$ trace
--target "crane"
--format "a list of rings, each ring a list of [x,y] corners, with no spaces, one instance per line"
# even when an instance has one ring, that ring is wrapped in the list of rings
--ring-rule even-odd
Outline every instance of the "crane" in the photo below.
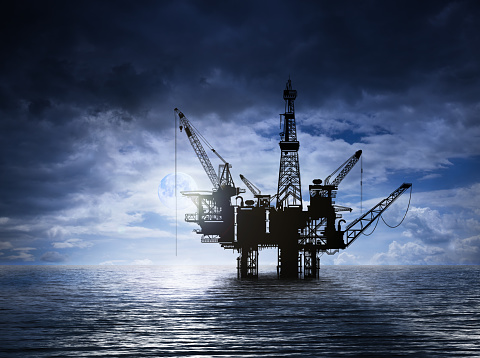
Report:
[[[254,184],[241,174],[240,173],[240,177],[241,179],[254,196],[257,196],[261,194],[261,190],[257,187]]]
[[[384,211],[401,195],[408,189],[413,185],[410,183],[403,183],[401,186],[391,193],[388,197],[384,199],[371,209],[352,222],[346,226],[345,233],[346,240],[345,243],[345,247],[350,246],[357,237],[364,231],[374,222],[375,222]]]
[[[337,189],[339,185],[342,181],[355,165],[358,161],[361,156],[362,152],[361,150],[358,150],[332,173],[325,179],[324,184],[328,187],[332,187],[333,193]],[[314,191],[313,194],[316,195],[320,195],[325,196],[329,194],[326,190],[324,191]],[[337,206],[337,211],[341,211],[352,210],[349,208]],[[314,184],[320,184],[323,182],[319,179],[314,179]],[[339,174],[334,178],[332,182],[329,180],[340,170],[341,170]]]
[[[180,131],[185,128],[185,132],[198,158],[211,182],[215,190],[216,189],[229,185],[234,186],[233,179],[229,170],[231,166],[208,142],[198,131],[178,108],[174,108],[174,113],[178,116],[180,124]],[[219,174],[216,173],[210,160],[201,143],[200,138],[207,146],[223,163],[219,167]]]
[[[358,161],[363,151],[359,150],[358,150],[346,161],[331,174],[325,179],[325,185],[331,185],[338,186],[340,183],[355,165]],[[331,177],[337,173],[341,168],[342,169],[341,171],[334,180],[330,183],[330,181]]]
[[[358,150],[332,173],[325,179],[324,184],[325,189],[319,189],[315,185],[319,185],[323,182],[319,179],[313,179],[314,184],[313,189],[309,191],[312,198],[318,195],[325,198],[334,198],[336,195],[336,190],[342,181],[355,165],[358,161],[363,151]],[[313,216],[302,234],[302,241],[312,241],[312,238],[318,238],[319,236],[317,232],[321,231],[327,223],[327,218],[331,221],[341,218],[341,215],[332,215],[335,213],[342,211],[347,211],[352,212],[351,208],[333,204],[333,201],[330,205],[333,210],[329,209],[329,216],[325,216],[317,219]],[[339,171],[341,172],[330,183],[330,179]],[[328,203],[324,206],[328,208]],[[328,210],[324,208],[323,210]]]
[[[190,198],[197,207],[197,212],[192,214],[185,214],[185,221],[196,223],[202,228],[195,231],[199,234],[202,234],[202,242],[232,242],[234,239],[234,231],[233,227],[234,215],[234,210],[231,204],[231,197],[245,191],[235,187],[232,176],[230,172],[231,165],[216,151],[191,123],[181,111],[176,108],[173,110],[179,119],[180,125],[180,131],[185,128],[185,132],[198,158],[213,186],[212,193],[198,192],[183,192],[182,194]],[[219,166],[218,176],[215,171],[205,150],[202,145],[202,140],[210,150],[223,162]]]

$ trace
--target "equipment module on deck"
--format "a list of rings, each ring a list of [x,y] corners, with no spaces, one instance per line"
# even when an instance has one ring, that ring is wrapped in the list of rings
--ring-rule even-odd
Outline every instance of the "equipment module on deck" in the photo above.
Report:
[[[343,228],[342,223],[346,223],[338,212],[352,209],[336,205],[333,200],[336,196],[339,184],[359,160],[362,151],[358,150],[325,180],[315,179],[309,187],[310,203],[307,210],[303,210],[298,152],[300,146],[296,136],[294,102],[298,93],[292,87],[289,78],[283,96],[285,103],[285,113],[280,116],[283,121],[283,130],[280,143],[281,154],[277,193],[273,196],[262,194],[258,188],[242,175],[239,176],[254,196],[254,200],[245,200],[239,195],[246,190],[235,186],[230,170],[231,165],[222,158],[204,139],[181,112],[176,107],[175,112],[180,122],[180,130],[184,129],[195,152],[213,185],[213,190],[207,194],[203,192],[187,192],[182,194],[191,198],[197,208],[197,212],[185,215],[185,221],[197,223],[201,228],[195,231],[202,236],[202,243],[219,243],[223,248],[236,250],[240,253],[237,264],[239,277],[258,277],[258,248],[278,247],[278,262],[277,271],[280,277],[290,278],[303,277],[318,277],[320,264],[319,256],[325,252],[332,254],[348,247],[364,231],[402,194],[412,185],[408,183],[404,183],[374,207]],[[201,138],[222,161],[217,175],[201,143]]]

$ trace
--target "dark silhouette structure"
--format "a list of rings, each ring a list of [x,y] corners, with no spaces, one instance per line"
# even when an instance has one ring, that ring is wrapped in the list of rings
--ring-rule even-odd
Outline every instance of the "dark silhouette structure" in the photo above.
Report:
[[[285,113],[280,115],[283,126],[279,145],[281,152],[277,194],[273,196],[262,194],[260,190],[241,174],[241,179],[254,196],[254,200],[245,200],[239,195],[246,190],[235,186],[230,170],[232,166],[222,158],[179,110],[174,109],[180,124],[180,131],[184,129],[191,144],[213,186],[212,192],[183,192],[182,194],[191,198],[197,208],[197,212],[185,216],[185,221],[197,223],[200,227],[196,232],[204,243],[219,243],[223,248],[236,250],[240,253],[237,264],[239,276],[243,278],[258,276],[258,250],[264,248],[278,248],[278,275],[283,278],[318,277],[320,262],[320,256],[324,253],[333,254],[348,247],[364,231],[401,195],[412,185],[404,183],[374,207],[343,228],[341,223],[346,224],[339,212],[353,210],[335,204],[334,199],[340,183],[358,161],[363,151],[358,150],[325,180],[315,179],[309,187],[310,203],[307,210],[303,209],[298,151],[300,146],[296,134],[294,102],[298,94],[288,79],[283,95],[285,102]],[[214,169],[203,147],[202,142],[219,157],[222,162],[217,173]]]

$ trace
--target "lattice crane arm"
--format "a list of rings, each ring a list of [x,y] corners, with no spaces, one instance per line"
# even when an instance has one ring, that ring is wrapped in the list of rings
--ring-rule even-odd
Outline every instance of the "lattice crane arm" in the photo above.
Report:
[[[325,185],[333,185],[338,186],[340,183],[355,165],[358,161],[363,151],[359,150],[357,152],[348,159],[329,176],[325,179]],[[341,168],[342,170],[332,182],[330,182],[331,177],[337,173]]]
[[[368,228],[371,224],[375,222],[384,211],[399,197],[408,189],[411,187],[412,183],[403,183],[401,186],[391,193],[388,197],[384,199],[374,207],[352,222],[347,226],[344,232],[345,236],[345,243],[346,247],[352,244],[355,239]]]
[[[245,177],[241,174],[240,173],[240,178],[252,193],[254,195],[259,195],[261,194],[261,190],[257,187]]]
[[[216,190],[219,186],[219,179],[212,164],[203,147],[200,141],[199,137],[203,138],[188,120],[182,112],[175,108],[174,111],[177,116],[178,116],[180,124],[180,131],[183,127],[188,138],[199,160],[211,182]],[[212,148],[209,148],[225,163],[226,163],[224,159]]]

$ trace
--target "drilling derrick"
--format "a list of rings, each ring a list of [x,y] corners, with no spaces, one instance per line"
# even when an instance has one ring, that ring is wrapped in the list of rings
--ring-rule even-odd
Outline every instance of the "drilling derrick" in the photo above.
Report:
[[[281,154],[278,181],[277,194],[276,211],[272,213],[272,235],[277,236],[278,246],[278,274],[282,277],[295,277],[299,275],[298,232],[298,227],[302,221],[302,201],[300,171],[298,152],[299,148],[299,141],[297,140],[294,103],[298,92],[292,88],[291,80],[289,79],[283,92],[283,97],[285,101],[285,113],[280,115],[281,125],[283,119],[283,132],[280,133],[281,140],[279,143]]]
[[[261,193],[260,189],[241,174],[241,179],[254,196],[254,200],[244,200],[241,195],[245,190],[235,186],[230,171],[231,165],[222,158],[179,110],[175,109],[176,114],[195,152],[213,186],[212,192],[192,192],[183,194],[191,198],[197,208],[197,213],[185,214],[185,220],[199,225],[200,229],[195,230],[197,234],[202,234],[202,243],[219,243],[223,248],[236,250],[239,254],[237,261],[238,276],[242,278],[258,277],[258,250],[265,248],[278,248],[277,274],[283,278],[318,277],[320,257],[323,253],[332,254],[348,247],[373,223],[378,220],[384,211],[412,185],[405,183],[374,207],[349,224],[342,231],[342,223],[346,223],[340,212],[353,210],[339,205],[334,202],[339,185],[359,160],[363,151],[358,150],[323,181],[316,178],[309,187],[310,203],[307,210],[303,210],[298,152],[300,145],[297,139],[294,104],[297,94],[288,79],[283,95],[285,102],[285,113],[280,115],[283,130],[279,144],[281,153],[277,192],[274,196]],[[217,175],[200,141],[205,143],[221,161]],[[231,203],[234,196],[235,204]],[[276,199],[275,205],[270,204]]]
[[[280,115],[283,120],[283,132],[280,133],[281,139],[279,144],[281,151],[280,167],[279,171],[276,209],[281,210],[287,207],[302,207],[302,200],[300,174],[299,160],[298,156],[299,144],[296,133],[294,102],[297,95],[297,91],[292,89],[291,80],[289,79],[286,85],[286,88],[283,93],[283,97],[285,101],[285,113]]]

